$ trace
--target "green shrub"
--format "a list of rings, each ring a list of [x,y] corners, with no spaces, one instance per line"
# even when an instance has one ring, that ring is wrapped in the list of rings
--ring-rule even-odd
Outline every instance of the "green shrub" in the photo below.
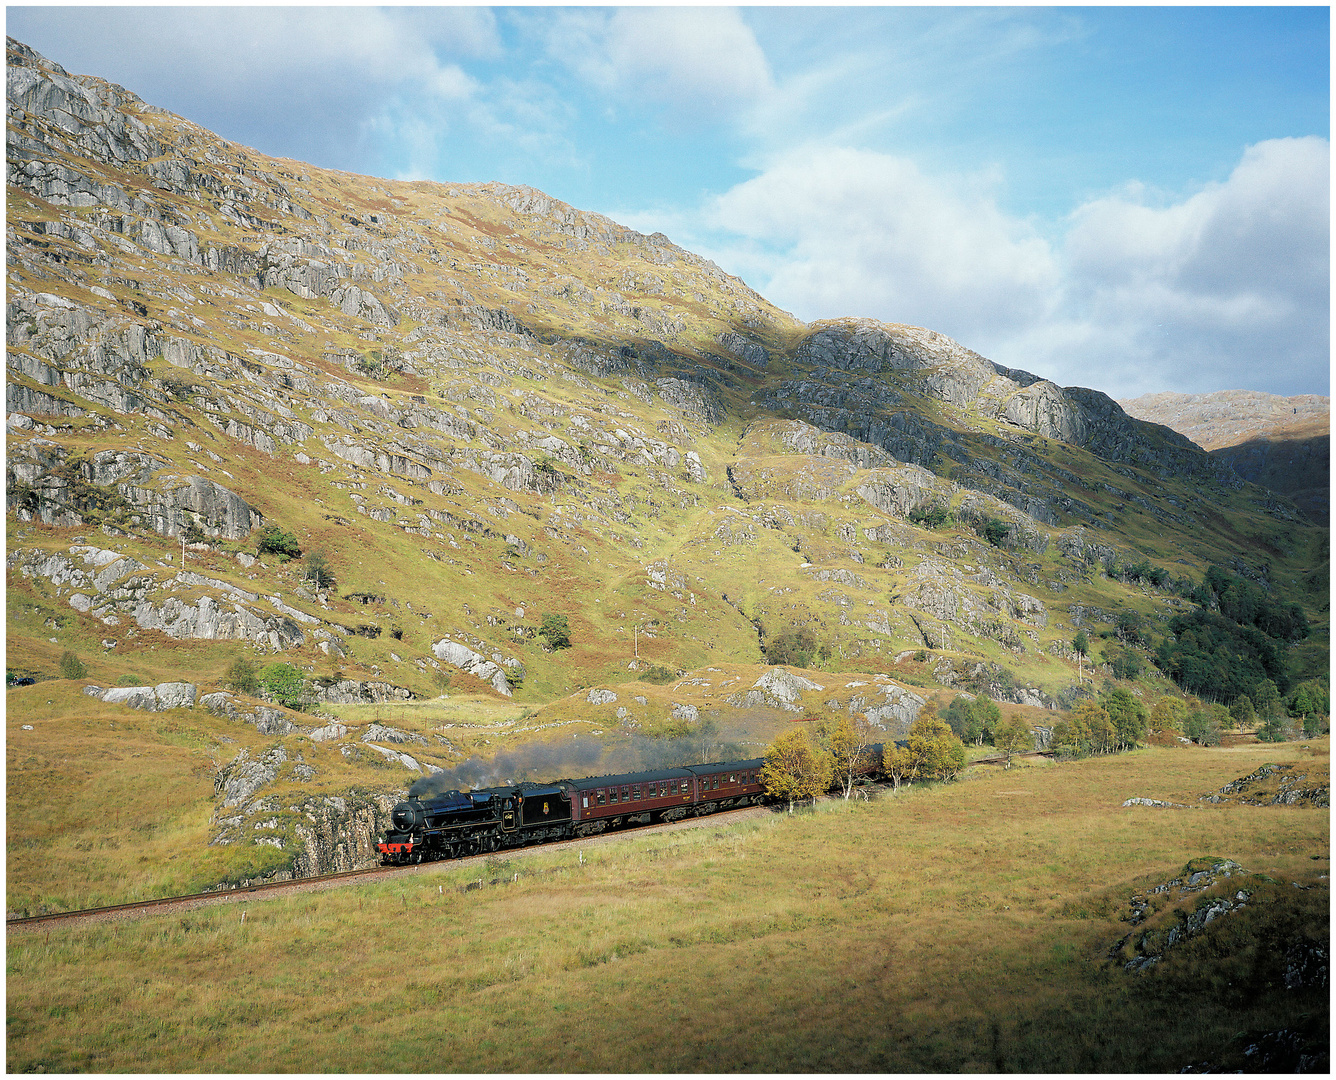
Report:
[[[287,708],[300,710],[306,705],[306,681],[301,671],[288,662],[275,662],[265,666],[257,674],[258,683],[267,698],[275,703]]]
[[[281,560],[286,561],[301,556],[301,551],[297,539],[292,533],[286,532],[276,526],[266,526],[260,530],[257,539],[257,554],[271,553],[279,556]]]
[[[59,669],[61,677],[67,679],[81,679],[87,676],[87,669],[85,664],[73,651],[67,650],[62,655],[59,662]]]
[[[672,681],[677,677],[675,671],[660,665],[656,665],[649,668],[639,676],[640,681],[648,682],[653,684],[662,685]]]
[[[1011,524],[999,518],[989,518],[983,524],[980,531],[984,539],[990,544],[997,547],[1001,547],[1009,536],[1012,530]]]
[[[784,664],[802,667],[810,667],[825,663],[830,659],[831,649],[828,643],[820,642],[810,630],[805,627],[783,632],[765,643],[763,649],[768,663],[773,665]]]
[[[254,695],[260,689],[254,662],[244,655],[236,659],[229,669],[226,678],[225,685],[237,692]]]
[[[1222,729],[1218,716],[1211,710],[1197,710],[1189,715],[1184,728],[1185,733],[1188,738],[1202,746],[1219,746],[1221,741]]]
[[[913,523],[929,529],[937,529],[955,522],[947,506],[936,504],[930,506],[912,509],[907,516],[908,520]]]
[[[337,586],[337,579],[324,554],[318,551],[311,551],[305,557],[305,568],[303,574],[304,580],[309,581],[316,590],[334,590]]]
[[[567,617],[563,614],[553,613],[545,613],[538,634],[543,637],[552,649],[563,649],[572,647]]]

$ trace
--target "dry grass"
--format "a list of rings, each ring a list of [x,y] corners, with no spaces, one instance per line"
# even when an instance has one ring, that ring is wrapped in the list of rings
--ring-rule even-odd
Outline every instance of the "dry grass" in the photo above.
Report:
[[[961,784],[746,824],[624,839],[584,851],[537,851],[486,867],[482,892],[459,891],[479,870],[450,867],[385,884],[249,905],[244,925],[234,904],[176,917],[41,934],[11,934],[8,958],[8,1059],[11,1069],[119,1071],[919,1071],[1167,1071],[1208,1057],[1238,1030],[1280,1021],[1275,997],[1226,1006],[1177,982],[1133,979],[1105,965],[1104,954],[1124,932],[1119,904],[1137,888],[1175,875],[1189,858],[1217,854],[1278,878],[1312,878],[1328,853],[1330,822],[1323,811],[1220,806],[1178,812],[1120,805],[1130,794],[1188,802],[1271,759],[1328,766],[1324,742],[1317,756],[1290,746],[1226,752],[1157,750],[1050,768],[984,772]]]

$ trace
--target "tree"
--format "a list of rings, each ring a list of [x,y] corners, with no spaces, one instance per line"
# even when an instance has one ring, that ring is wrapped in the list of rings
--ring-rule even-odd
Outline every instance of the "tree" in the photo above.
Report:
[[[1291,715],[1301,718],[1304,736],[1318,735],[1327,726],[1325,721],[1330,709],[1330,695],[1325,679],[1310,679],[1300,683],[1287,700],[1287,707]]]
[[[1280,696],[1276,685],[1271,679],[1263,679],[1255,685],[1250,695],[1258,715],[1265,718],[1269,717],[1278,710]]]
[[[1079,630],[1074,639],[1072,645],[1074,650],[1078,656],[1078,682],[1083,680],[1083,659],[1088,654],[1089,648],[1089,643],[1088,638],[1084,630]]]
[[[1144,633],[1145,621],[1142,615],[1134,609],[1125,609],[1120,613],[1115,625],[1115,631],[1120,641],[1134,645],[1144,644]]]
[[[317,591],[330,590],[337,587],[336,578],[323,553],[318,551],[311,551],[305,557],[305,569],[303,574],[304,580],[309,581]]]
[[[545,613],[538,634],[544,638],[552,649],[563,649],[572,647],[567,617],[563,614],[553,613]]]
[[[1221,743],[1222,727],[1220,720],[1220,714],[1211,708],[1199,708],[1190,713],[1185,724],[1185,734],[1193,741],[1202,746],[1217,746]],[[1221,705],[1220,709],[1228,720],[1228,713]]]
[[[871,725],[863,718],[856,721],[845,715],[828,738],[834,778],[841,789],[846,800],[850,797],[855,782],[870,757],[869,747],[872,733]]]
[[[65,679],[83,679],[87,673],[86,665],[72,650],[66,650],[59,659],[59,668],[61,677]]]
[[[274,662],[263,667],[256,675],[260,687],[268,699],[284,707],[299,710],[306,704],[306,683],[304,675],[292,664],[285,662]]]
[[[1020,716],[1014,715],[1001,721],[993,732],[994,746],[1006,755],[1005,768],[1009,770],[1013,755],[1033,749],[1034,745],[1033,735],[1029,726]]]
[[[1277,711],[1269,714],[1265,722],[1258,731],[1257,736],[1261,741],[1272,742],[1281,742],[1291,740],[1295,735],[1295,725],[1289,717]]]
[[[1187,711],[1186,707],[1181,699],[1164,696],[1157,701],[1150,714],[1150,725],[1154,730],[1176,732],[1182,730],[1182,723]]]
[[[1060,749],[1073,754],[1093,754],[1110,752],[1116,740],[1116,731],[1106,710],[1094,701],[1088,699],[1079,703],[1066,719],[1055,725],[1053,742]]]
[[[239,656],[230,667],[226,676],[225,685],[238,692],[253,695],[259,690],[259,682],[254,664],[251,659],[245,656]]]
[[[1230,715],[1236,726],[1238,731],[1242,732],[1247,725],[1256,723],[1257,717],[1252,699],[1246,695],[1239,695],[1229,707]]]
[[[806,727],[799,726],[791,729],[778,737],[768,750],[760,775],[765,791],[773,797],[787,799],[791,814],[795,800],[810,798],[814,800],[829,787],[831,775],[831,756],[814,745]]]
[[[1104,705],[1114,728],[1118,749],[1127,749],[1133,747],[1146,736],[1148,716],[1145,709],[1137,699],[1127,690],[1120,688],[1114,688],[1105,696]]]
[[[963,694],[957,696],[948,707],[944,716],[953,733],[963,742],[979,746],[985,741],[991,741],[996,727],[1001,720],[1001,713],[996,703],[982,694],[972,700]]]
[[[766,643],[765,652],[767,663],[774,665],[781,664],[807,668],[812,666],[812,662],[818,655],[819,643],[811,630],[805,627],[781,633]]]
[[[893,783],[893,788],[897,791],[904,778],[908,775],[911,765],[911,760],[907,747],[896,745],[883,748],[883,770]]]
[[[290,559],[300,557],[301,550],[297,540],[293,534],[271,525],[263,527],[258,534],[256,551],[257,555],[271,553],[278,555],[281,561],[285,562]]]
[[[1002,546],[1012,531],[1012,525],[1003,519],[989,518],[984,523],[981,530],[984,538],[989,544],[998,547]]]
[[[949,726],[937,713],[934,705],[930,702],[923,706],[909,731],[907,741],[909,760],[908,775],[913,779],[954,779],[964,769],[965,753],[962,743],[952,732]]]
[[[1113,676],[1118,679],[1135,680],[1141,674],[1143,666],[1140,656],[1133,650],[1128,648],[1105,649],[1105,660],[1109,663]]]

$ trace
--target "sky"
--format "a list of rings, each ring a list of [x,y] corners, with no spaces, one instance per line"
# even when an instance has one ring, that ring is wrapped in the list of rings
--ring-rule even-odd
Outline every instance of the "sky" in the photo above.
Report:
[[[228,138],[273,155],[385,178],[521,183],[700,253],[804,321],[852,316],[930,327],[1004,365],[1123,398],[1152,392],[1248,389],[1280,394],[1329,393],[1330,24],[1328,7],[384,7],[44,7],[7,7],[7,32],[73,72],[101,75]]]

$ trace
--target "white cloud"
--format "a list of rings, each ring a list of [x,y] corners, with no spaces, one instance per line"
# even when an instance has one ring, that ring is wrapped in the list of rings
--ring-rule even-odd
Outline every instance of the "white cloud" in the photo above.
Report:
[[[1322,138],[1265,141],[1247,149],[1229,179],[1170,203],[1135,185],[1079,207],[1054,244],[999,208],[992,196],[998,177],[931,177],[909,160],[865,151],[809,146],[790,154],[708,204],[701,216],[713,234],[693,235],[690,220],[639,215],[639,228],[666,228],[745,279],[769,299],[805,319],[864,316],[931,327],[1008,366],[1024,368],[1067,385],[1090,386],[1120,397],[1167,389],[1255,388],[1278,393],[1327,392],[1329,357],[1329,147]]]
[[[1295,394],[1326,386],[1329,357],[1329,146],[1325,139],[1312,137],[1266,141],[1248,148],[1229,178],[1168,206],[1151,205],[1149,194],[1138,187],[1085,204],[1073,216],[1065,247],[1063,327],[1037,325],[1007,348],[1029,350],[1040,363],[1078,383],[1093,370],[1120,396],[1189,386],[1200,391],[1245,387]],[[1084,349],[1070,350],[1075,323],[1086,326]]]
[[[735,9],[716,7],[629,8],[606,12],[591,9],[569,13],[553,23],[548,53],[600,92],[636,102],[671,106],[676,112],[687,111],[696,117],[738,113],[773,91],[772,75],[765,56],[753,33]]]
[[[927,177],[911,161],[868,151],[810,146],[786,156],[757,177],[733,188],[707,209],[707,219],[717,228],[745,239],[722,259],[745,264],[744,275],[769,299],[808,320],[843,315],[865,315],[934,328],[967,342],[988,330],[1018,329],[1044,317],[1057,280],[1053,258],[1045,242],[1023,223],[1007,218],[994,204],[984,177],[947,183]]]

